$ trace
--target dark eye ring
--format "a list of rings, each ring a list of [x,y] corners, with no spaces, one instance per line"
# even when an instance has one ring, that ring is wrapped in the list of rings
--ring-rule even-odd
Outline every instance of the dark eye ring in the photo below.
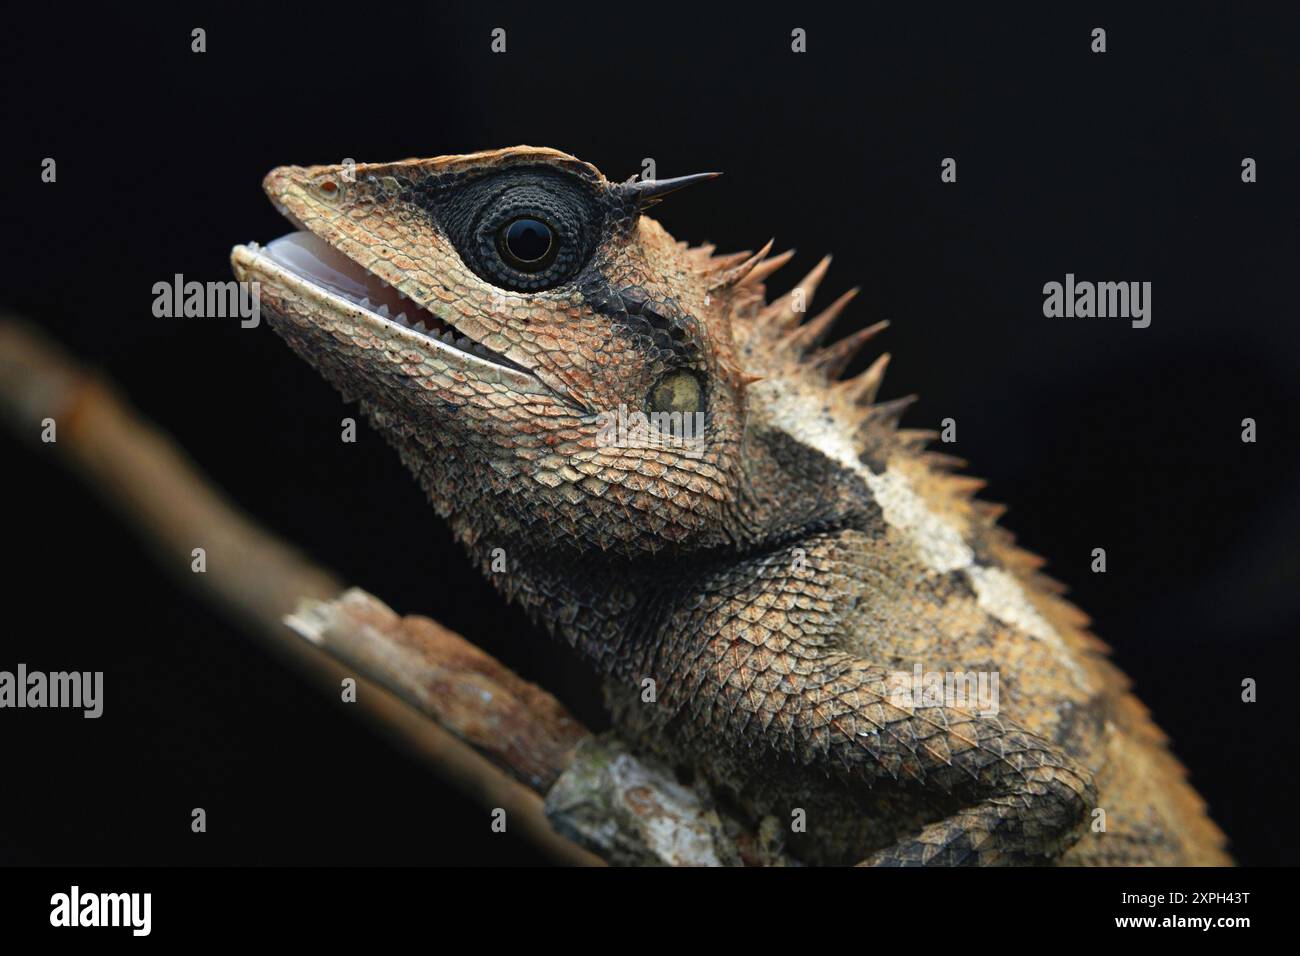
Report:
[[[555,260],[559,245],[553,228],[539,218],[528,216],[521,216],[505,224],[498,230],[497,239],[498,251],[507,265],[521,272],[533,273],[543,271]]]

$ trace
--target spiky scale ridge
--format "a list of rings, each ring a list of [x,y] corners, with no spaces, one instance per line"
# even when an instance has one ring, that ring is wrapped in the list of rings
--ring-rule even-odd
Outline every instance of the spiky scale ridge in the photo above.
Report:
[[[795,253],[793,248],[777,255],[755,262],[749,272],[738,280],[737,284],[744,285],[763,282],[792,259]]]
[[[851,360],[857,355],[863,345],[888,326],[888,321],[882,321],[847,336],[830,345],[817,350],[808,357],[809,365],[821,372],[829,381],[838,379]]]
[[[757,252],[747,257],[733,267],[721,269],[718,273],[709,287],[709,291],[746,286],[746,281],[757,267],[763,262],[770,252],[775,242],[774,238],[768,240],[766,244]]]
[[[826,255],[799,283],[787,293],[767,306],[759,315],[758,321],[772,329],[776,338],[801,322],[821,282],[828,270],[832,260],[831,255]]]
[[[859,376],[844,381],[841,386],[841,393],[850,401],[856,404],[868,405],[874,402],[891,357],[888,352],[880,354]]]

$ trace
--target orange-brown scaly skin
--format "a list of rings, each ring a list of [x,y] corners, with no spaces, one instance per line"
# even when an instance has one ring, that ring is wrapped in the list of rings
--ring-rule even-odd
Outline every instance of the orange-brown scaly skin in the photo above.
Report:
[[[722,257],[675,241],[639,209],[645,195],[560,152],[521,147],[465,156],[356,167],[354,183],[341,167],[281,168],[267,176],[266,190],[292,219],[503,360],[498,368],[465,361],[411,331],[330,299],[246,246],[233,254],[239,277],[262,282],[262,304],[279,334],[348,396],[355,397],[397,449],[470,553],[502,591],[601,670],[619,730],[639,745],[699,774],[754,817],[807,811],[807,833],[790,836],[791,850],[812,861],[887,864],[1226,864],[1222,838],[1153,725],[1076,610],[994,523],[995,509],[970,499],[974,485],[922,450],[926,436],[897,429],[900,404],[874,404],[884,362],[848,383],[835,378],[868,333],[818,351],[815,347],[846,298],[820,317],[801,323],[825,262],[783,298],[767,304],[762,280],[784,259]],[[645,409],[657,384],[683,374],[702,384],[708,428],[703,448],[689,452],[653,431],[639,447],[612,447],[599,430],[601,413]],[[543,288],[511,289],[508,283],[541,281],[499,272],[490,216],[531,204],[556,223],[574,263]],[[926,671],[998,674],[999,712],[985,717],[964,706],[901,699],[892,675]],[[642,703],[644,679],[654,679],[657,701]],[[508,571],[491,574],[492,557],[503,553]]]

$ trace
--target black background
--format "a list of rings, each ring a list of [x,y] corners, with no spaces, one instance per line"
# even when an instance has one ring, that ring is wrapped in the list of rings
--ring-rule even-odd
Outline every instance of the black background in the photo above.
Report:
[[[1011,511],[1004,521],[1071,589],[1164,729],[1244,864],[1291,862],[1297,853],[1295,643],[1300,615],[1296,293],[1297,35],[1261,10],[1174,5],[1139,14],[1124,7],[1004,12],[756,10],[457,6],[221,6],[157,12],[126,6],[92,17],[45,5],[27,9],[4,30],[3,306],[35,319],[76,354],[110,374],[239,504],[349,581],[381,595],[397,610],[430,614],[561,695],[591,726],[603,725],[594,682],[565,650],[528,626],[466,563],[392,453],[366,425],[352,446],[337,437],[347,406],[270,332],[223,320],[153,318],[151,285],[163,279],[227,279],[229,247],[288,231],[258,187],[271,166],[438,155],[522,143],[563,148],[622,180],[652,156],[662,177],[720,168],[726,177],[667,201],[657,216],[679,238],[754,249],[772,235],[800,252],[772,285],[782,292],[829,250],[837,256],[820,302],[861,283],[842,332],[885,317],[894,325],[877,343],[895,355],[883,396],[922,395],[904,423],[921,428],[955,417],[961,454]],[[5,622],[0,631],[0,668],[105,670],[106,716],[95,722],[67,712],[0,711],[0,863],[541,863],[520,839],[489,833],[488,818],[163,576],[150,555],[39,447],[0,435],[5,481]],[[1044,319],[1041,286],[1070,272],[1082,279],[1152,281],[1153,325],[1140,331],[1117,319]],[[1239,702],[1243,677],[1260,681],[1260,703]],[[1107,548],[1109,573],[1089,573],[1091,548]],[[209,833],[190,834],[193,806],[208,809]],[[1092,27],[1108,29],[1108,53],[1089,53]],[[940,183],[940,160],[958,159],[958,184]],[[1240,182],[1242,157],[1259,161],[1259,183]],[[40,159],[57,159],[58,183],[40,183]],[[1259,443],[1240,442],[1241,419],[1258,420]],[[191,28],[206,28],[208,53],[190,53]],[[789,52],[794,26],[808,30],[808,53]],[[490,53],[490,31],[507,29],[508,53]]]

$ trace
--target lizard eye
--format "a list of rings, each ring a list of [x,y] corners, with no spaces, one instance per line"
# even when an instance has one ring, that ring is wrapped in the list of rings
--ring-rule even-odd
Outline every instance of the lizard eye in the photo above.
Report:
[[[511,171],[468,183],[442,205],[439,218],[470,269],[493,285],[518,292],[533,293],[554,288],[572,279],[591,257],[601,232],[602,212],[588,188],[557,173],[531,169]]]
[[[508,265],[522,272],[531,273],[542,271],[554,260],[558,247],[553,230],[549,225],[538,219],[525,216],[517,218],[501,227],[498,233],[498,249]]]
[[[651,413],[672,413],[691,414],[703,410],[704,400],[703,388],[698,377],[690,371],[678,370],[665,375],[655,384],[648,397],[647,404]]]

